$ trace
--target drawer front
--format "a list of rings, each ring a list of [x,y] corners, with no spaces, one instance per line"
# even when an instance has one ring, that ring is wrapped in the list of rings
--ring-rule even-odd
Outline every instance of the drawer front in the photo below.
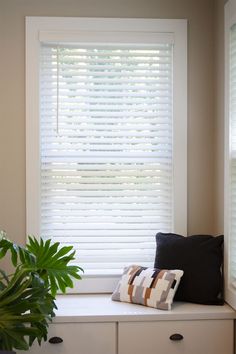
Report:
[[[52,344],[47,341],[38,346],[38,344],[34,344],[28,353],[33,354],[104,354],[116,354],[116,323],[58,323],[56,324],[50,324],[49,329],[48,339],[55,337],[63,338],[63,343]]]
[[[197,320],[195,321],[170,321],[148,322],[125,322],[119,324],[119,340],[118,342],[119,354],[204,354],[233,354],[233,320]],[[171,340],[170,336],[174,334],[179,334],[184,338],[180,340]]]

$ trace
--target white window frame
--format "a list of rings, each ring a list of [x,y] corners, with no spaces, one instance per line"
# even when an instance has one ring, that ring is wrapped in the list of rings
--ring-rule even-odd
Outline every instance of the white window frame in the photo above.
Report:
[[[26,224],[27,234],[39,235],[40,224],[40,145],[39,88],[40,46],[41,42],[48,43],[74,43],[103,41],[107,43],[112,42],[114,37],[122,42],[138,41],[155,43],[157,36],[164,41],[168,38],[173,38],[174,43],[173,104],[174,117],[173,128],[173,158],[174,164],[173,168],[174,190],[174,227],[172,231],[183,235],[187,235],[187,20],[179,19],[175,20],[155,19],[126,19],[104,18],[74,18],[52,17],[26,17],[26,168]],[[118,277],[104,276],[104,282],[100,279],[85,278],[75,286],[74,291],[87,292],[112,292]]]
[[[230,267],[231,261],[229,252],[231,243],[230,240],[231,229],[230,224],[231,207],[230,202],[231,200],[230,195],[231,191],[230,188],[231,180],[230,157],[230,32],[232,25],[236,24],[236,0],[231,0],[226,3],[225,8],[225,158],[224,185],[224,233],[225,237],[224,242],[224,261],[225,299],[232,307],[236,309],[236,290],[232,287],[230,279]]]

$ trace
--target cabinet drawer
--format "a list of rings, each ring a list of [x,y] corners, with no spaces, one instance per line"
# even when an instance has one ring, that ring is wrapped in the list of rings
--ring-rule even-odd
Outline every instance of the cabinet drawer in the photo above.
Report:
[[[119,339],[118,344],[119,350],[119,354],[204,354],[233,354],[233,320],[197,320],[193,321],[170,321],[148,322],[125,322],[119,324]],[[173,334],[181,334],[184,339],[174,341],[169,338]]]
[[[53,337],[59,337],[63,339],[63,343],[53,344],[49,343],[48,341],[39,346],[35,343],[28,353],[35,354],[105,354],[116,354],[116,323],[56,323],[49,326],[48,340]]]

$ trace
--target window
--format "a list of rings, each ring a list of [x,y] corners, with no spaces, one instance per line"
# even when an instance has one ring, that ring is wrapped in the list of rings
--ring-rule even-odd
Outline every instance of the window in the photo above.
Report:
[[[153,266],[155,251],[155,235],[157,231],[186,233],[186,133],[187,129],[186,118],[186,20],[101,19],[27,18],[27,46],[26,50],[27,86],[27,232],[49,237],[64,244],[73,244],[77,251],[78,262],[85,270],[85,277],[80,286],[85,287],[85,291],[111,291],[114,283],[125,265],[136,263],[148,266]]]
[[[225,7],[225,79],[225,227],[225,271],[225,290],[226,300],[236,309],[236,244],[236,178],[235,180],[236,172],[236,108],[235,104],[236,100],[236,83],[235,79],[236,75],[236,6],[235,1],[229,1]]]

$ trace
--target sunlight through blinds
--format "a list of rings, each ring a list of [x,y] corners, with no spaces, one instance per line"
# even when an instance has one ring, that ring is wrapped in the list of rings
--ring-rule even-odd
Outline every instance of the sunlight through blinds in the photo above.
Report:
[[[64,46],[42,45],[41,50],[40,116],[41,126],[41,234],[65,245],[73,244],[77,251],[78,264],[85,269],[85,274],[118,274],[125,265],[136,263],[145,266],[153,266],[155,250],[155,235],[157,231],[168,232],[172,230],[173,222],[173,101],[172,97],[173,75],[173,45],[160,43],[156,45],[73,46],[69,45]]]

